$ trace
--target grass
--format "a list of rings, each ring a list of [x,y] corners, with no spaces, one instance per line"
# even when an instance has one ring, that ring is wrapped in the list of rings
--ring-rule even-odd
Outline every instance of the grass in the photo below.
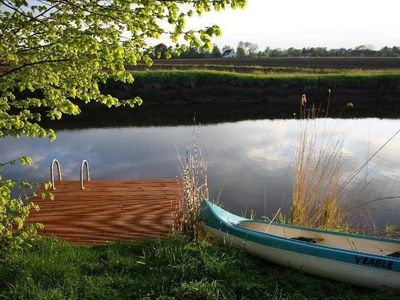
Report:
[[[125,244],[114,244],[98,247],[87,247],[65,244],[59,241],[41,239],[35,242],[32,248],[8,254],[0,265],[0,298],[9,299],[222,299],[395,299],[400,297],[400,291],[392,290],[370,290],[307,275],[300,272],[275,266],[238,250],[205,241],[190,241],[178,235],[167,239],[157,240],[145,240],[137,243]]]
[[[305,88],[310,89],[322,89],[325,91],[329,88],[373,88],[392,89],[400,85],[400,71],[386,70],[342,70],[331,73],[320,74],[291,72],[285,73],[255,74],[238,73],[222,71],[198,70],[164,70],[142,71],[132,71],[135,78],[135,82],[133,86],[142,87],[150,84],[154,89],[189,88],[202,87],[210,85],[215,86],[232,86],[240,88],[261,88],[272,87],[278,90],[282,89],[283,94],[285,89],[298,88],[302,90]],[[109,82],[105,88],[106,90],[112,88],[115,83]]]
[[[213,66],[242,68],[243,67],[257,67],[276,68],[299,69],[299,68],[308,69],[324,70],[329,69],[366,69],[370,70],[393,69],[399,69],[400,66],[398,58],[381,58],[377,57],[373,58],[361,57],[300,57],[296,58],[292,57],[284,58],[283,57],[279,58],[241,58],[235,57],[237,58],[214,58],[182,59],[160,60],[154,60],[154,65],[157,66],[162,65],[183,67],[187,69],[194,65],[201,66],[209,65]]]
[[[135,85],[142,85],[147,83],[160,84],[165,88],[178,87],[193,87],[193,85],[205,83],[222,84],[238,84],[242,87],[262,86],[271,83],[277,83],[284,82],[288,84],[293,83],[300,83],[339,84],[345,86],[353,86],[358,85],[358,87],[365,86],[372,84],[376,85],[384,83],[397,83],[400,79],[400,71],[396,70],[335,70],[331,73],[314,73],[298,71],[300,72],[280,72],[264,74],[251,74],[222,71],[187,69],[189,70],[163,70],[141,71],[131,71],[135,78]],[[115,82],[109,82],[105,88],[112,86]]]
[[[290,73],[296,73],[319,74],[325,74],[340,73],[342,70],[327,68],[315,68],[293,67],[260,66],[254,65],[235,65],[213,64],[203,64],[197,63],[189,64],[191,63],[180,64],[168,63],[168,64],[156,62],[151,68],[151,70],[201,70],[229,72],[241,73],[260,74]],[[143,68],[134,67],[138,70],[144,70],[149,69],[144,65]]]
[[[192,69],[176,70],[163,70],[131,71],[140,78],[143,77],[152,76],[164,78],[168,78],[171,76],[178,76],[177,80],[183,76],[188,76],[201,78],[204,77],[211,77],[218,76],[226,79],[231,78],[253,79],[257,80],[270,78],[274,79],[303,78],[303,79],[310,78],[318,78],[347,79],[364,77],[386,77],[390,78],[393,77],[400,78],[400,70],[360,70],[356,69],[344,70],[331,69],[320,71],[317,69],[287,69],[289,70],[283,69],[279,72],[262,73],[258,72],[252,73],[244,73],[227,71],[223,71],[191,68]]]

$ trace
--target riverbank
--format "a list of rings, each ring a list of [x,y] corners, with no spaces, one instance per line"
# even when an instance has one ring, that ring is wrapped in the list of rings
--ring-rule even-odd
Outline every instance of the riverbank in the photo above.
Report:
[[[306,93],[309,103],[324,106],[328,97],[329,89],[332,93],[330,112],[334,113],[342,110],[343,106],[350,102],[361,109],[369,108],[374,111],[378,107],[385,109],[396,107],[400,112],[400,72],[394,71],[344,71],[338,74],[308,74],[304,73],[266,74],[261,75],[211,71],[188,70],[182,71],[175,70],[171,71],[152,71],[134,72],[135,84],[122,84],[114,82],[110,82],[104,87],[104,91],[110,93],[120,99],[124,99],[139,95],[150,105],[207,104],[251,104],[258,103],[267,104],[274,108],[274,106],[284,106],[293,110],[298,108],[301,95]]]
[[[323,110],[327,107],[330,89],[329,116],[339,118],[363,118],[367,117],[396,118],[400,115],[400,72],[391,70],[379,71],[338,71],[334,74],[289,73],[260,75],[225,72],[190,70],[181,71],[175,70],[161,71],[134,71],[135,82],[131,84],[123,84],[115,82],[109,82],[102,88],[104,93],[110,93],[120,99],[125,99],[140,96],[144,101],[142,106],[133,108],[108,108],[97,103],[79,104],[82,111],[81,115],[70,117],[64,116],[62,120],[47,124],[53,128],[77,128],[119,126],[147,126],[192,125],[195,116],[198,123],[207,124],[247,120],[283,118],[294,118],[299,111],[301,95],[306,94],[309,107],[314,106]]]
[[[182,237],[172,237],[160,240],[146,240],[141,242],[128,244],[114,244],[98,247],[89,247],[75,246],[52,240],[40,240],[34,243],[32,248],[10,254],[0,265],[0,297],[8,299],[189,299],[360,299],[394,299],[400,296],[399,291],[393,290],[371,290],[357,287],[304,274],[298,271],[280,267],[261,260],[246,253],[226,246],[205,241],[191,242]]]

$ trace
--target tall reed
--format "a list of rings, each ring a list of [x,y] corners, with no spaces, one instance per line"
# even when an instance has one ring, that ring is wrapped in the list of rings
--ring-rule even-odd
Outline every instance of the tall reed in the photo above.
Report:
[[[319,113],[316,111],[315,107],[307,108],[307,99],[304,94],[301,100],[300,117],[301,127],[299,137],[295,149],[295,176],[292,194],[291,223],[298,225],[327,228],[332,229],[342,227],[345,217],[343,207],[344,203],[340,197],[341,185],[343,181],[342,174],[342,166],[344,161],[343,154],[343,137],[337,137],[335,134],[335,129],[328,129],[324,124],[322,128],[318,128],[315,120]]]
[[[210,198],[209,197],[207,174],[207,166],[206,157],[201,148],[199,142],[198,134],[194,128],[192,145],[187,147],[184,158],[180,157],[180,182],[182,201],[182,217],[179,226],[181,231],[190,238],[194,239],[197,237],[198,229],[198,219],[200,207],[202,200]]]
[[[320,112],[313,107],[307,107],[307,97],[303,95],[300,102],[300,121],[301,125],[299,137],[296,145],[294,157],[295,165],[295,177],[293,185],[291,215],[290,221],[294,224],[298,225],[331,229],[350,229],[351,218],[355,216],[360,217],[361,212],[366,212],[370,204],[387,199],[400,198],[399,196],[383,197],[364,202],[360,205],[355,205],[356,201],[351,201],[356,194],[353,188],[349,188],[360,173],[368,164],[393,138],[399,134],[400,130],[395,133],[356,170],[346,177],[342,169],[344,161],[343,150],[344,136],[338,135],[336,126],[328,127],[325,120],[318,129],[316,118],[320,117]],[[328,117],[331,93],[329,89],[329,94],[326,108],[323,117]],[[353,107],[353,103],[348,103],[342,110]],[[367,179],[364,176],[356,186]],[[370,184],[369,180],[366,185]]]

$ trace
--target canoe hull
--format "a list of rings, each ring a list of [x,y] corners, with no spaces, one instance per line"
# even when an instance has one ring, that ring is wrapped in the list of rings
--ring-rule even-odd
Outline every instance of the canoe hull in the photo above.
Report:
[[[246,220],[231,214],[215,206],[207,201],[202,207],[200,217],[205,232],[216,238],[224,241],[237,247],[244,249],[250,253],[272,262],[283,266],[297,269],[315,275],[327,278],[370,288],[379,288],[383,287],[400,288],[400,260],[383,257],[367,255],[349,251],[343,251],[326,247],[321,247],[314,245],[309,245],[304,242],[296,242],[300,245],[293,246],[294,241],[277,238],[268,234],[262,234],[249,230],[244,229],[237,225]],[[382,262],[379,267],[366,265],[359,263],[355,263],[359,257]],[[310,255],[314,252],[320,253],[320,255]],[[285,248],[285,242],[290,245]],[[300,249],[303,248],[315,248],[313,249]],[[277,243],[276,239],[281,239]]]
[[[356,285],[371,288],[378,288],[385,287],[400,288],[400,273],[395,276],[387,271],[344,263],[329,259],[312,256],[258,244],[226,233],[208,226],[203,225],[204,230],[213,237],[224,241],[236,247],[241,248],[256,256],[258,256],[266,260],[280,265],[286,267],[297,269],[307,273],[331,279],[350,283]]]

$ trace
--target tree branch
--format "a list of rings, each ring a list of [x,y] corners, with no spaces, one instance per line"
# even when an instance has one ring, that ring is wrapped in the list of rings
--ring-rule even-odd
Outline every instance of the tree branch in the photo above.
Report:
[[[9,70],[4,73],[0,75],[0,78],[4,77],[10,74],[18,71],[24,68],[35,65],[49,63],[63,62],[67,61],[71,61],[71,59],[56,59],[52,60],[44,60],[25,64],[13,69]]]

